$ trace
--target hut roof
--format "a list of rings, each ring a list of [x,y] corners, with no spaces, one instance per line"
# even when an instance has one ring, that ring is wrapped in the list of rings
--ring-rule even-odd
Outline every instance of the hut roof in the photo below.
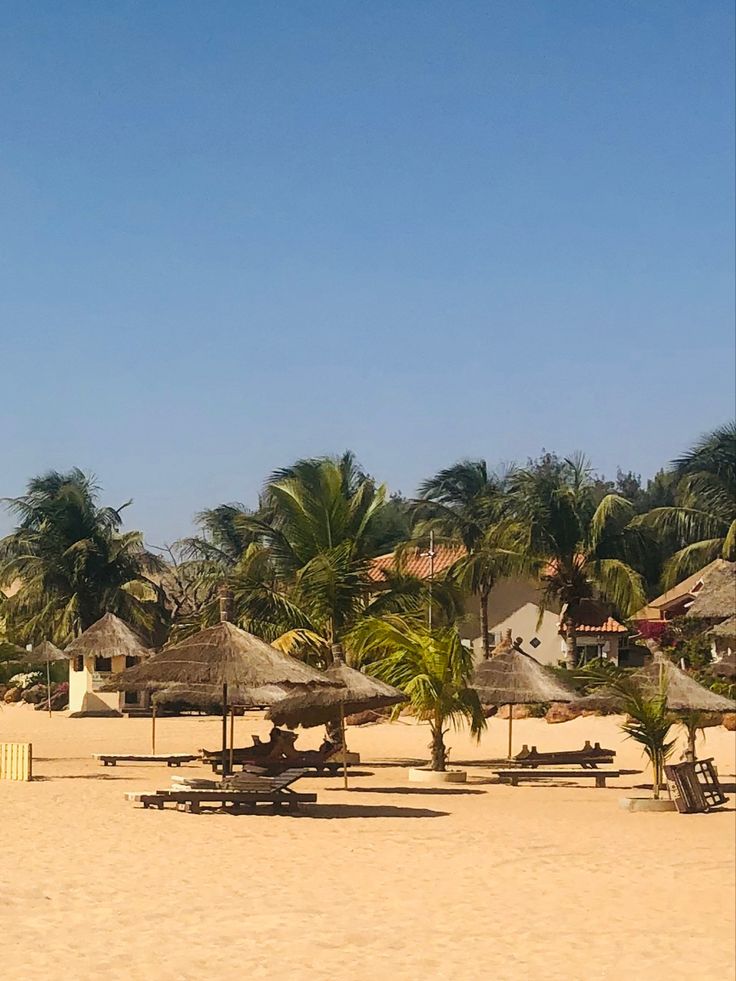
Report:
[[[215,708],[219,711],[222,707],[222,688],[202,685],[198,688],[181,685],[170,685],[153,693],[152,700],[156,705],[183,703],[199,708]],[[253,689],[248,693],[234,692],[232,696],[228,695],[228,704],[248,708],[264,708],[284,699],[287,693],[278,686],[265,686],[259,689]]]
[[[651,697],[656,696],[662,687],[665,693],[667,709],[674,712],[702,711],[707,712],[731,712],[736,710],[736,703],[706,688],[658,651],[649,663],[632,674],[631,679],[637,682],[644,693]],[[603,686],[601,689],[575,701],[575,707],[595,709],[615,709],[621,702],[616,693]]]
[[[29,655],[39,661],[56,661],[67,660],[69,656],[50,641],[44,640],[33,648]]]
[[[698,590],[694,600],[687,610],[687,617],[722,619],[736,615],[736,562],[732,562],[719,558],[704,570],[702,584]]]
[[[489,705],[522,704],[534,704],[550,702],[569,702],[575,698],[575,693],[563,685],[556,677],[553,672],[521,649],[519,638],[515,643],[511,639],[511,631],[494,649],[490,658],[477,665],[471,684],[475,688],[482,703]]]
[[[296,693],[283,700],[270,710],[268,717],[277,725],[301,725],[308,728],[336,720],[341,708],[348,715],[365,710],[385,708],[408,700],[406,695],[398,689],[349,666],[339,659],[324,672],[324,676],[340,686]]]
[[[736,615],[733,615],[713,627],[707,632],[708,636],[728,638],[736,638]]]
[[[226,683],[233,695],[248,696],[252,690],[272,685],[331,685],[330,681],[319,672],[274,648],[264,641],[226,621],[200,631],[181,642],[165,649],[139,664],[115,675],[103,686],[101,690],[148,690],[174,685],[198,689],[204,686],[221,689]]]
[[[111,613],[106,613],[64,649],[68,658],[80,655],[106,657],[124,656],[147,657],[151,654],[151,650],[145,646],[141,639],[122,619]]]

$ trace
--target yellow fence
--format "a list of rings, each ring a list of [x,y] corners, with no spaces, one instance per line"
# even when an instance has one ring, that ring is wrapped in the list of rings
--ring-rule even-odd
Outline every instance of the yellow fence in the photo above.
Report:
[[[0,780],[28,781],[32,780],[32,743],[0,743]]]

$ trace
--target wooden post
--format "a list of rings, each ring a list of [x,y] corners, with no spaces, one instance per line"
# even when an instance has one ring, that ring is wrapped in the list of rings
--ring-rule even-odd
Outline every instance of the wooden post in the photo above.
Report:
[[[509,705],[509,717],[508,740],[508,759],[511,760],[512,758],[512,732],[513,710],[513,705]]]
[[[50,701],[51,697],[51,690],[50,667],[50,660],[48,657],[46,660],[47,686],[47,703],[49,718],[52,718],[52,713]]]
[[[222,711],[222,772],[223,779],[227,775],[228,771],[227,746],[227,732],[228,710],[227,704],[228,692],[228,686],[224,682],[222,690],[222,698],[223,702]]]
[[[230,742],[229,765],[230,772],[234,772],[234,736],[235,716],[234,707],[231,707],[230,716]]]
[[[156,703],[152,699],[152,729],[151,736],[152,754],[155,755],[156,753]]]
[[[348,790],[347,756],[345,719],[344,708],[344,704],[341,700],[340,705],[340,723],[342,747],[343,777],[344,789]]]

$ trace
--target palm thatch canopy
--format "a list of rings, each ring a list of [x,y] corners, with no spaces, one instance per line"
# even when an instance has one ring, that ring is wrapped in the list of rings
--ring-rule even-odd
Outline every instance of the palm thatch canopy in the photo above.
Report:
[[[70,656],[48,640],[44,640],[33,648],[29,653],[29,658],[32,657],[38,662],[45,661],[60,661],[67,660]]]
[[[706,634],[711,637],[730,639],[736,638],[736,615],[733,615],[710,629]]]
[[[662,689],[665,694],[667,710],[674,712],[707,712],[722,713],[736,711],[736,702],[707,689],[670,660],[662,652],[656,652],[650,663],[631,674],[631,680],[636,682],[647,697],[656,697]],[[620,706],[620,700],[617,694],[604,686],[598,691],[576,700],[573,707],[583,709],[603,709],[614,710]]]
[[[733,617],[736,613],[736,562],[721,559],[714,561],[703,576],[703,582],[687,612],[688,617],[707,619],[723,619]]]
[[[151,654],[151,650],[145,646],[141,639],[123,620],[111,613],[106,613],[64,649],[67,657],[84,656],[93,656],[107,658],[119,656],[146,658]]]
[[[196,708],[221,711],[223,707],[222,702],[222,687],[202,686],[197,688],[181,685],[171,685],[152,693],[151,700],[156,705],[186,704]],[[274,685],[251,690],[248,694],[236,692],[228,696],[228,705],[249,709],[261,709],[273,705],[287,697],[288,692],[278,686]]]
[[[551,671],[530,655],[521,650],[520,639],[513,643],[509,631],[504,639],[494,650],[490,658],[477,665],[470,685],[477,691],[481,703],[488,705],[536,704],[550,702],[571,702],[575,697],[575,692],[562,684]]]
[[[342,712],[347,715],[367,710],[377,710],[408,701],[407,696],[398,689],[349,666],[339,659],[324,672],[324,677],[336,683],[338,687],[301,692],[289,696],[269,711],[268,718],[277,725],[312,727],[334,722]]]
[[[708,673],[713,676],[729,679],[736,679],[736,652],[731,652],[725,655],[719,660],[714,662],[706,669]]]
[[[277,650],[264,641],[224,620],[215,626],[202,630],[181,642],[154,655],[147,660],[112,677],[100,690],[107,691],[127,690],[132,691],[152,690],[173,685],[194,690],[222,688],[226,684],[232,696],[252,697],[253,690],[275,685],[296,686],[328,686],[333,684],[318,671]]]

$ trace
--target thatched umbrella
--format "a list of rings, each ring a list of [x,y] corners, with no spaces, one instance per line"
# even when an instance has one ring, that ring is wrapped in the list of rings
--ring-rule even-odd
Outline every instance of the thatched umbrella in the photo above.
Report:
[[[48,640],[45,640],[35,646],[24,649],[16,647],[18,656],[12,656],[7,659],[21,665],[34,666],[45,663],[46,669],[47,691],[47,702],[49,717],[52,717],[51,704],[51,687],[50,668],[51,662],[59,661],[68,659],[68,655],[61,650]]]
[[[476,666],[471,685],[477,692],[481,703],[494,706],[509,705],[508,759],[512,758],[512,732],[513,704],[538,704],[550,702],[569,702],[574,700],[575,692],[562,684],[549,669],[520,649],[520,637],[513,643],[509,629],[505,637],[494,649],[490,658],[481,662]]]
[[[327,724],[339,719],[343,757],[343,774],[345,790],[348,786],[347,771],[347,755],[345,729],[345,716],[365,710],[375,710],[392,706],[407,701],[407,696],[400,690],[380,680],[348,666],[338,655],[333,664],[323,672],[323,676],[341,687],[316,689],[291,695],[269,710],[268,718],[276,724],[290,726],[301,725],[306,728]]]
[[[273,686],[295,687],[327,686],[334,684],[314,669],[277,650],[261,639],[237,627],[227,619],[229,612],[226,601],[221,600],[221,621],[218,625],[202,630],[179,643],[165,649],[147,660],[112,677],[101,690],[154,690],[164,687],[177,686],[210,694],[214,689],[221,693],[223,710],[222,718],[223,776],[227,770],[227,719],[229,698],[251,699],[254,691]],[[277,696],[272,692],[273,702]]]
[[[655,642],[648,640],[648,645],[653,654],[651,662],[631,674],[631,681],[636,683],[645,697],[654,698],[662,694],[668,711],[685,717],[694,713],[724,713],[736,711],[736,702],[718,694],[703,686],[669,659]],[[575,700],[573,708],[594,709],[615,710],[621,707],[620,697],[604,685],[597,691]],[[695,745],[695,725],[684,722],[688,731],[688,752],[694,759]]]

